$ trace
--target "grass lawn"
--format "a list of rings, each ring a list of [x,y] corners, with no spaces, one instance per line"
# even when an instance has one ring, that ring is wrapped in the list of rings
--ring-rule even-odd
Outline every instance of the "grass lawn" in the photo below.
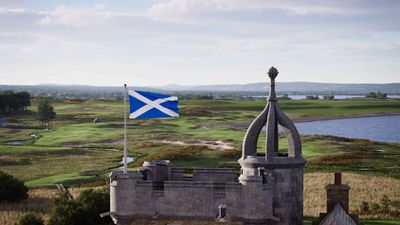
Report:
[[[78,173],[70,173],[66,174],[59,174],[55,175],[32,180],[29,181],[25,183],[28,187],[37,187],[50,186],[54,186],[55,183],[62,183],[67,185],[72,184],[78,184],[83,182],[87,182],[94,181],[98,178],[95,176],[83,176]]]

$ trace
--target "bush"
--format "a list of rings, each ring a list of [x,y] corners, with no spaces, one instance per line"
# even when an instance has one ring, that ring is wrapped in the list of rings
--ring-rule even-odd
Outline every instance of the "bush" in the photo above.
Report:
[[[285,94],[279,97],[277,98],[280,100],[292,100],[289,96],[288,94]]]
[[[334,100],[334,95],[323,95],[323,99],[326,100]]]
[[[224,158],[232,158],[236,159],[241,157],[242,156],[242,152],[240,150],[236,149],[225,149],[225,150],[218,152],[218,156]]]
[[[28,189],[24,184],[23,182],[17,179],[12,176],[1,171],[0,172],[0,202],[2,201],[6,201],[10,202],[19,201],[26,199],[28,196]]]
[[[54,201],[54,205],[51,209],[48,225],[83,225],[81,224],[90,225],[104,225],[113,224],[110,217],[101,218],[100,213],[109,212],[109,192],[102,190],[97,191],[92,189],[89,189],[82,192],[76,200],[69,200],[68,196],[65,193],[58,196]]]
[[[369,211],[369,206],[367,202],[362,202],[360,206],[360,207],[361,212],[365,212],[364,213]]]
[[[366,95],[366,97],[373,98],[377,98],[382,99],[387,98],[387,94],[385,93],[379,92],[379,91],[377,92],[371,92]]]
[[[42,218],[32,213],[27,213],[29,214],[26,214],[22,217],[17,225],[44,225]]]
[[[382,205],[382,209],[384,210],[388,210],[389,208],[389,206],[391,202],[387,195],[383,195],[380,201],[381,205]]]
[[[390,202],[391,206],[393,206],[395,209],[400,210],[400,201],[392,201]]]
[[[319,96],[318,95],[312,96],[314,95],[307,95],[306,98],[308,100],[319,100]]]
[[[371,209],[374,211],[376,211],[380,209],[380,205],[377,203],[371,203]]]

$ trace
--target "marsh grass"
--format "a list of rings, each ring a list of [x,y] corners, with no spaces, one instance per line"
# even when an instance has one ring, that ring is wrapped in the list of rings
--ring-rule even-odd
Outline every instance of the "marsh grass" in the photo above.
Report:
[[[350,211],[356,214],[360,214],[359,207],[363,201],[371,203],[375,202],[379,203],[383,194],[387,195],[389,199],[400,201],[400,180],[387,177],[369,175],[365,175],[353,173],[343,173],[343,183],[347,184],[351,187],[350,194]],[[59,192],[55,189],[45,188],[30,189],[28,199],[19,203],[0,203],[0,225],[8,225],[13,224],[19,220],[23,215],[29,212],[35,213],[42,216],[44,219],[48,219],[49,211],[52,203],[51,199]],[[333,183],[333,173],[307,173],[304,178],[304,215],[310,217],[317,217],[321,211],[326,212],[326,195],[325,186],[330,183]],[[360,215],[361,218],[365,218],[382,219],[380,220],[368,220],[367,225],[372,224],[370,225],[398,224],[398,220],[381,220],[383,219],[393,218],[390,214],[372,212]],[[69,189],[74,197],[78,196],[81,191],[90,188],[102,188],[105,186],[97,186],[95,187],[74,187]]]
[[[352,173],[343,173],[343,183],[349,185],[351,189],[350,192],[350,211],[356,214],[360,214],[360,206],[362,202],[373,203],[379,203],[383,195],[387,195],[393,201],[400,200],[400,180],[388,177],[368,175]],[[326,193],[325,186],[328,184],[333,183],[333,173],[309,173],[305,175],[304,182],[304,214],[307,216],[311,216],[315,217],[319,215],[320,212],[326,212]],[[388,213],[370,211],[370,212],[360,215],[363,218],[392,218],[393,216]]]

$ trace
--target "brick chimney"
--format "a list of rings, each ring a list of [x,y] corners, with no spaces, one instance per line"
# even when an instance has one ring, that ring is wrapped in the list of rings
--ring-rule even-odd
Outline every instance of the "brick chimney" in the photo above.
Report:
[[[348,185],[342,184],[342,174],[340,173],[335,173],[334,179],[335,178],[334,184],[329,184],[326,186],[327,194],[327,213],[329,213],[334,209],[336,204],[340,203],[343,209],[348,213],[349,211],[349,192],[350,188]]]

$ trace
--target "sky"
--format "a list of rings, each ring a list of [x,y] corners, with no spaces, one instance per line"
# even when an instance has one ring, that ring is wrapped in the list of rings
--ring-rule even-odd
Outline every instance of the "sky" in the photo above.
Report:
[[[300,81],[346,83],[389,83],[400,82],[400,1],[396,0],[281,0],[277,1],[261,0],[104,0],[0,0],[0,84],[28,85],[43,84],[78,84],[116,86],[126,84],[134,86],[157,86],[169,84],[195,85],[214,84],[242,84],[267,81],[267,69],[273,65],[280,71],[276,82]]]

